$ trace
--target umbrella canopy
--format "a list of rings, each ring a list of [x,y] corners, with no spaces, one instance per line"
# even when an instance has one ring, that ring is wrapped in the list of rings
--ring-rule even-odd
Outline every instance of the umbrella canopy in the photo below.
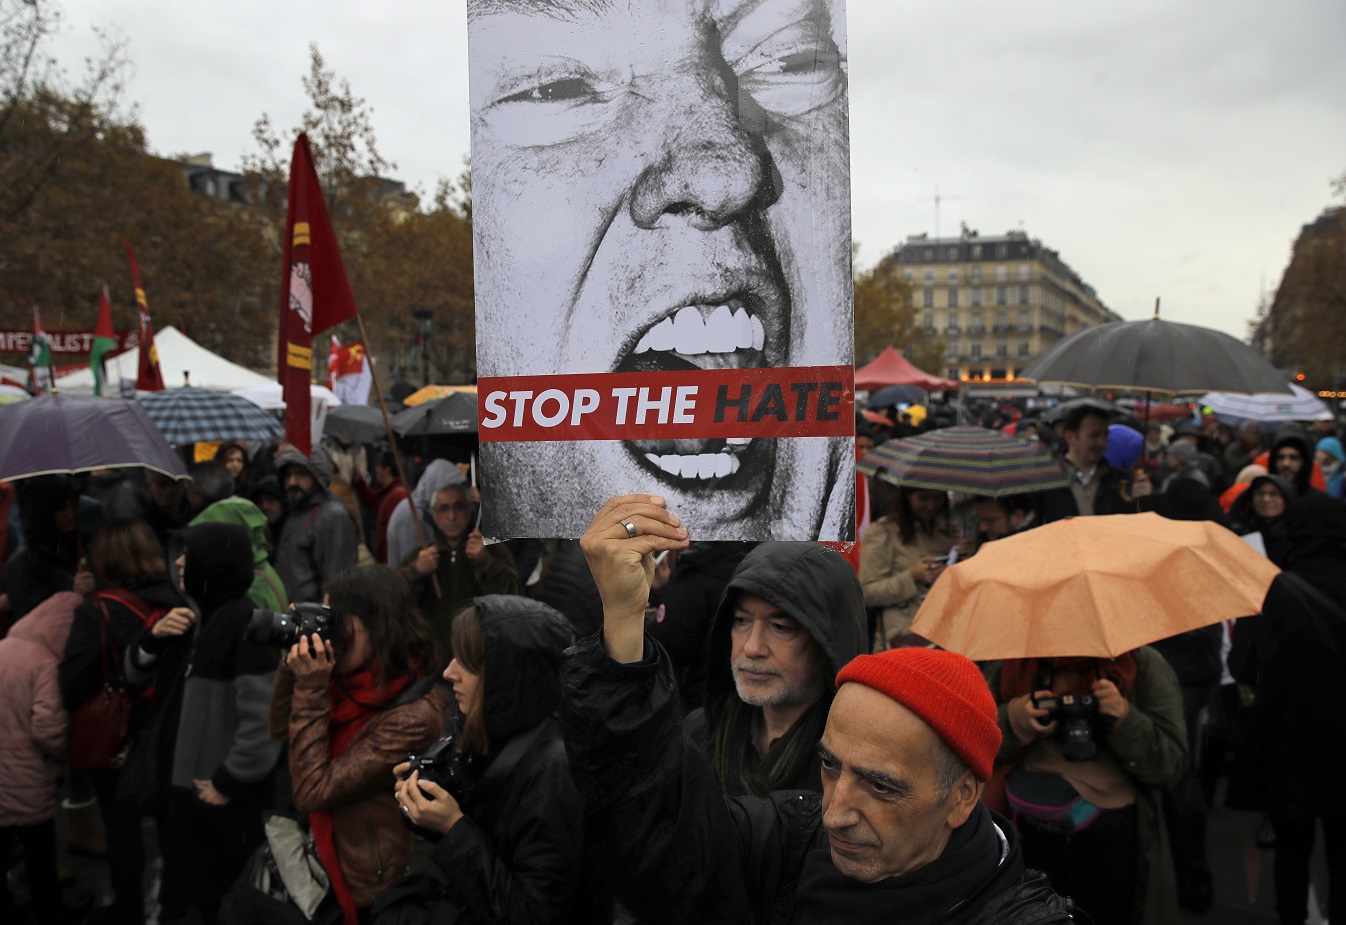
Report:
[[[957,381],[943,379],[925,372],[909,362],[893,346],[888,346],[871,362],[856,370],[854,387],[858,389],[878,389],[892,385],[914,385],[927,390],[956,390],[960,387]]]
[[[392,418],[394,431],[402,436],[433,436],[474,434],[478,433],[478,413],[476,395],[456,392],[447,396],[404,409]]]
[[[1145,321],[1117,322],[1086,328],[1057,342],[1019,373],[1021,378],[1039,382],[1060,383],[1097,388],[1128,389],[1172,394],[1217,391],[1245,393],[1288,393],[1283,376],[1258,351],[1221,331],[1154,318]]]
[[[0,479],[12,479],[49,474],[70,474],[102,468],[141,466],[175,478],[187,476],[182,462],[141,406],[134,401],[87,396],[57,394],[44,396],[0,408]]]
[[[1269,424],[1323,420],[1333,420],[1333,415],[1329,406],[1310,391],[1294,383],[1289,383],[1291,395],[1269,394],[1255,394],[1247,395],[1218,392],[1210,392],[1199,399],[1200,403],[1209,408],[1222,422],[1235,426],[1250,420]]]
[[[465,392],[475,396],[478,387],[471,385],[436,385],[432,384],[424,387],[407,396],[403,403],[408,408],[417,406],[433,400]]]
[[[921,387],[914,385],[894,385],[879,389],[871,394],[865,406],[870,409],[876,409],[905,404],[920,402],[925,399],[925,392]]]
[[[1151,513],[1070,518],[985,544],[976,555],[947,569],[935,583],[912,624],[912,631],[973,660],[1062,657],[1112,658],[1160,639],[1225,620],[1259,614],[1266,592],[1279,569],[1231,531],[1209,521],[1176,521]]]
[[[387,433],[382,412],[378,407],[372,406],[347,404],[329,410],[324,427],[324,435],[346,440],[356,443],[371,443],[385,438]]]
[[[1043,444],[979,427],[953,427],[933,431],[912,437],[890,440],[866,454],[857,465],[858,471],[907,488],[958,491],[981,496],[997,497],[1068,486],[1068,478]]]
[[[283,436],[283,428],[274,416],[246,399],[230,393],[195,387],[182,387],[174,389],[145,393],[138,398],[147,414],[166,439],[175,444],[225,440],[251,440],[264,441]]]

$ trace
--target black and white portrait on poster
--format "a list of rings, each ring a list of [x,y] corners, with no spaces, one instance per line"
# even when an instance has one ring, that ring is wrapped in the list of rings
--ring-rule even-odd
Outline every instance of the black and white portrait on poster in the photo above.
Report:
[[[853,533],[853,339],[845,0],[468,0],[476,318],[485,533],[495,536],[578,536],[607,496],[640,490],[661,494],[699,539],[846,540]]]

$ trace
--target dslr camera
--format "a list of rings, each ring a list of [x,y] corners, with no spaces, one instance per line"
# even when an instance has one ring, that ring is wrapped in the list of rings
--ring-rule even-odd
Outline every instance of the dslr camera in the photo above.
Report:
[[[1106,734],[1111,725],[1110,718],[1099,714],[1097,701],[1091,694],[1062,693],[1053,698],[1032,699],[1034,707],[1048,711],[1048,715],[1042,719],[1043,723],[1057,722],[1056,738],[1060,741],[1063,758],[1069,761],[1086,761],[1092,759],[1098,750],[1095,733]]]
[[[414,772],[419,772],[420,779],[430,781],[442,787],[461,805],[465,803],[471,788],[471,771],[475,758],[468,751],[455,748],[456,736],[451,735],[440,739],[419,755],[410,754],[407,778]]]
[[[296,644],[300,639],[316,634],[322,639],[330,641],[336,629],[336,618],[330,606],[311,602],[295,603],[289,612],[280,613],[259,609],[254,610],[245,632],[245,639],[256,644],[287,649]]]

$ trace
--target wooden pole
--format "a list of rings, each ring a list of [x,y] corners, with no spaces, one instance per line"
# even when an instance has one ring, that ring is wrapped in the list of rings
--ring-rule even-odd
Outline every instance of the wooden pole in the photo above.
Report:
[[[398,475],[407,491],[407,502],[422,550],[430,545],[422,523],[416,509],[413,494],[405,469],[402,457],[398,448],[377,370],[374,365],[370,349],[370,342],[362,318],[357,311],[356,320],[365,349],[365,361],[369,364],[372,380],[385,425],[385,429],[394,458]],[[432,572],[430,576],[433,588],[437,598],[442,599],[442,592],[436,573]]]

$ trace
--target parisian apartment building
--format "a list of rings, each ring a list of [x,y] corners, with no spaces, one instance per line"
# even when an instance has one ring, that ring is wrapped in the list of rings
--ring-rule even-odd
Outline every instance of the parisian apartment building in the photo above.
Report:
[[[955,238],[930,238],[924,234],[911,236],[887,258],[899,265],[912,288],[919,321],[928,333],[944,338],[947,354],[943,375],[969,383],[1004,387],[1030,362],[1063,337],[1090,326],[1123,320],[1103,304],[1096,292],[1057,253],[1023,231],[1010,231],[1002,236],[985,237],[967,228]]]

